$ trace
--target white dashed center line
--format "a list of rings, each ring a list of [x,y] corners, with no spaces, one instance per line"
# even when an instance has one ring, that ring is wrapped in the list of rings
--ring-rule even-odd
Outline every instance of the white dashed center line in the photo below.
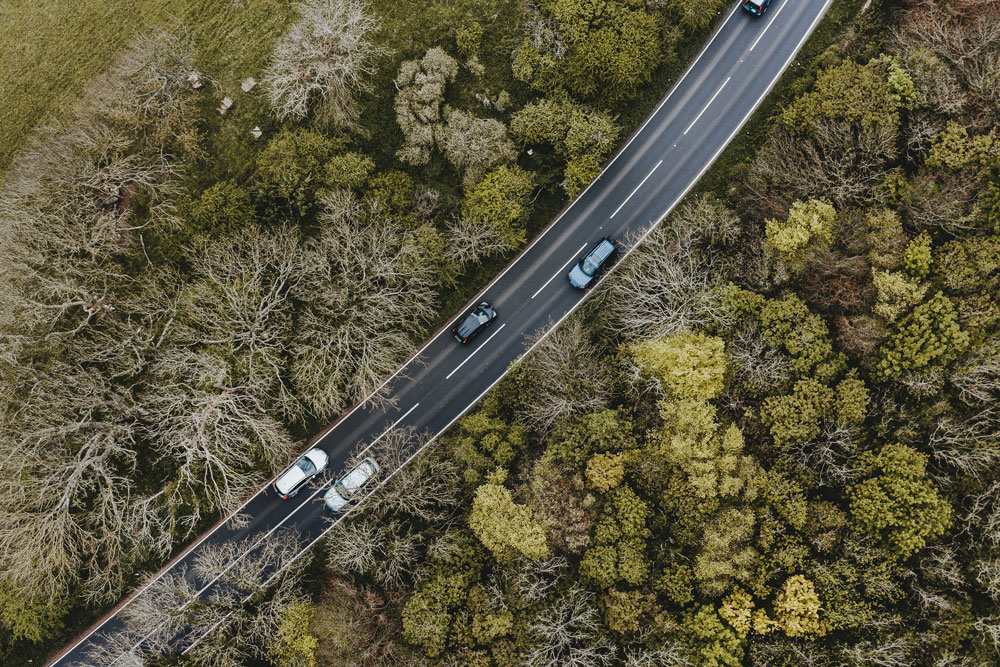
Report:
[[[663,162],[660,160],[628,196],[609,217],[612,219],[642,186]]]
[[[686,135],[689,131],[697,122],[728,83],[732,79],[729,76],[722,85],[716,92],[709,101],[706,105],[682,134]]]
[[[586,248],[587,244],[584,244],[567,262],[558,269],[556,273],[547,280],[530,298],[533,299],[552,282],[552,280],[562,273],[566,267],[576,259],[576,256]]]
[[[506,325],[506,323],[498,328],[487,340],[475,350],[461,363],[450,373],[446,376],[446,380],[449,379],[476,354],[492,340]]]
[[[755,40],[749,49],[749,51],[753,51],[753,50],[764,35],[770,26],[787,3],[788,2],[784,2],[775,12],[771,17],[767,24]]]

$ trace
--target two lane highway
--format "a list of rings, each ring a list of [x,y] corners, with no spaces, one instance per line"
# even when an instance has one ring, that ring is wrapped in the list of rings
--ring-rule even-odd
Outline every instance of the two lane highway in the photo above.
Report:
[[[680,201],[733,138],[774,85],[833,0],[774,0],[764,18],[751,17],[735,6],[679,82],[599,176],[543,233],[471,303],[488,300],[500,314],[497,321],[467,346],[459,345],[450,335],[450,325],[439,332],[383,386],[389,401],[364,401],[313,440],[331,456],[328,474],[293,498],[283,502],[268,488],[262,489],[238,511],[250,520],[237,531],[224,524],[201,538],[159,574],[189,563],[204,544],[226,540],[262,537],[279,528],[295,528],[301,535],[303,552],[324,536],[342,515],[333,516],[322,504],[322,493],[343,470],[352,452],[376,442],[392,427],[407,427],[437,436],[471,408],[505,373],[510,364],[527,351],[529,336],[560,321],[579,306],[586,294],[570,287],[565,274],[586,249],[604,235],[622,239],[656,224]],[[109,634],[121,631],[120,613],[124,603],[48,664],[61,666],[94,664],[88,653]],[[200,638],[184,637],[177,649],[190,649]]]

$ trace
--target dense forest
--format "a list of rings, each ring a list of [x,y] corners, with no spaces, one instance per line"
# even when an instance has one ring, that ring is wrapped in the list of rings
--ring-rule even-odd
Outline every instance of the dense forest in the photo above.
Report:
[[[838,2],[769,106],[704,181],[600,286],[586,307],[540,342],[479,405],[335,529],[308,558],[296,558],[295,537],[276,532],[256,554],[225,570],[229,592],[191,606],[195,591],[183,575],[163,577],[126,615],[131,634],[150,638],[128,664],[584,666],[850,665],[976,667],[1000,661],[1000,86],[1000,1]],[[413,3],[308,0],[262,67],[259,86],[237,102],[236,113],[267,112],[260,139],[234,135],[235,118],[216,114],[215,82],[192,88],[197,46],[183,33],[154,33],[134,42],[65,120],[44,128],[14,161],[0,189],[0,659],[15,664],[58,644],[290,461],[307,435],[373,389],[596,173],[730,6],[717,0],[575,0],[434,2],[416,16]],[[194,575],[209,579],[247,545],[206,548]],[[387,468],[428,435],[396,431],[381,444]],[[212,630],[191,654],[172,655],[172,631]],[[132,644],[110,642],[94,664],[111,664]],[[374,308],[392,325],[376,337],[367,328]]]

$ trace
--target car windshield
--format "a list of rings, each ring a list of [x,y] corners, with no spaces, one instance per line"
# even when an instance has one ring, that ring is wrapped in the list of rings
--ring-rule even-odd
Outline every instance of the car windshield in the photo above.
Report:
[[[303,458],[298,461],[298,466],[306,476],[313,475],[316,471],[316,467],[308,458]]]
[[[478,307],[472,312],[472,317],[476,319],[480,324],[484,324],[489,320],[489,316],[485,309]]]

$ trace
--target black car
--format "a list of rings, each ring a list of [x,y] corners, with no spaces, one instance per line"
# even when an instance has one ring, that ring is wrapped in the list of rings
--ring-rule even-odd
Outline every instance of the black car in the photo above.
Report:
[[[489,303],[484,301],[479,304],[465,317],[453,326],[451,330],[456,340],[461,343],[465,344],[493,322],[497,316],[497,312],[491,307]]]
[[[770,4],[771,0],[743,0],[742,5],[743,9],[756,16],[762,16],[765,12]]]

